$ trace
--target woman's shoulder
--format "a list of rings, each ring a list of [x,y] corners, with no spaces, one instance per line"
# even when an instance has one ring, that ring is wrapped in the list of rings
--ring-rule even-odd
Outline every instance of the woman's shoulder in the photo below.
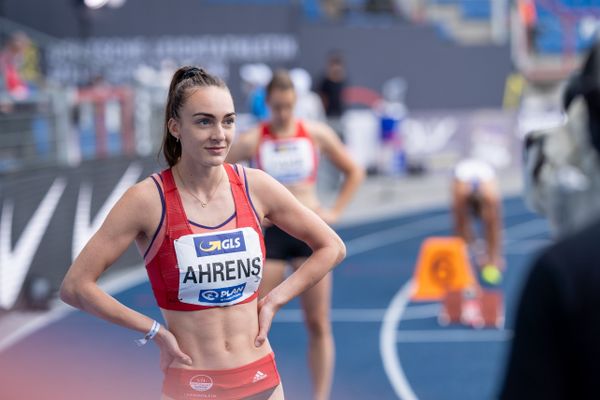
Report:
[[[128,188],[112,208],[110,214],[113,217],[107,218],[107,224],[117,224],[123,229],[134,229],[149,234],[155,229],[161,216],[162,211],[161,196],[152,178],[149,177]]]
[[[244,167],[244,172],[246,175],[246,179],[249,190],[252,192],[253,196],[257,196],[260,198],[264,198],[270,196],[281,184],[274,178],[263,170],[256,168],[248,167]]]
[[[335,135],[334,131],[325,123],[320,121],[314,120],[301,120],[300,122],[304,128],[305,132],[311,137],[316,140],[320,140],[329,135]]]
[[[266,179],[271,177],[261,169],[245,166],[244,165],[243,170],[246,176],[249,181],[253,181],[250,183],[258,182],[259,184],[263,183]]]
[[[125,193],[123,197],[127,206],[134,207],[142,207],[146,208],[160,205],[160,200],[162,197],[163,189],[161,180],[157,173],[147,177],[141,181],[131,186]]]

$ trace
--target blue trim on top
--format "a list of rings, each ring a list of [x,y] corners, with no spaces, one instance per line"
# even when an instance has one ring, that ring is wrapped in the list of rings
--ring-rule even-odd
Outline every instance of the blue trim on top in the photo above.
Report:
[[[163,193],[161,188],[157,180],[152,176],[150,176],[154,182],[160,195],[162,208],[161,214],[161,218],[157,228],[152,238],[150,243],[145,252],[143,258],[147,258],[146,257],[154,242],[161,228],[164,221],[166,210],[166,205]]]
[[[212,230],[220,228],[225,225],[229,222],[236,216],[236,212],[234,210],[234,213],[222,223],[216,226],[210,227],[212,226],[207,226],[199,224],[188,219],[188,222],[193,225],[204,229],[208,229]]]
[[[249,188],[247,178],[247,173],[244,167],[242,167],[244,171],[244,181],[247,197],[249,200],[251,206],[255,215],[257,221],[260,221],[260,219],[252,201],[252,199],[249,193]]]

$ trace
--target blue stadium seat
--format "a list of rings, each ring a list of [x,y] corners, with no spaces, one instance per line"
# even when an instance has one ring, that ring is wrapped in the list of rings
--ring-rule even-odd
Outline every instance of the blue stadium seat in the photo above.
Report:
[[[588,8],[596,8],[600,7],[600,1],[598,0],[560,0],[560,3],[565,6],[569,8],[577,9]]]
[[[458,5],[460,0],[429,0],[429,4],[448,5]]]
[[[305,17],[309,19],[310,20],[316,20],[320,19],[323,15],[322,11],[319,4],[318,0],[306,0],[303,2],[303,6]]]
[[[535,44],[538,51],[542,53],[554,54],[563,53],[564,41],[561,23],[559,17],[550,11],[538,6],[538,24],[537,35],[535,40]]]
[[[463,18],[470,19],[489,19],[491,15],[491,0],[462,0],[460,4],[461,8],[461,13]]]
[[[593,40],[592,38],[584,38],[581,33],[577,24],[573,24],[565,26],[559,15],[550,10],[543,7],[538,4],[537,10],[538,14],[538,26],[535,44],[538,51],[542,53],[553,54],[559,54],[566,51],[569,44],[575,52],[580,53],[584,51],[590,47]],[[600,14],[600,6],[596,5],[600,0],[560,0],[566,8],[571,8],[576,15],[582,15],[581,11],[587,9],[595,9],[596,15]]]
[[[294,3],[293,0],[204,0],[205,3],[216,4],[225,4],[229,5],[234,4],[239,4],[262,5],[291,5]]]

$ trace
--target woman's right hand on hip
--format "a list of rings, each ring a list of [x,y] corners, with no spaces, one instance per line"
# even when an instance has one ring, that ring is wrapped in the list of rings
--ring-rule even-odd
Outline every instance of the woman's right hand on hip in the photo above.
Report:
[[[154,340],[158,346],[160,351],[160,368],[164,373],[170,365],[174,363],[178,364],[182,364],[190,366],[192,365],[192,360],[188,355],[181,351],[181,350],[174,335],[163,326],[161,326],[159,332]]]

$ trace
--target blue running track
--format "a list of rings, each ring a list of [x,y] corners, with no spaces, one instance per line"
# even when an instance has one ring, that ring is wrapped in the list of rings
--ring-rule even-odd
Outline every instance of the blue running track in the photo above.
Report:
[[[493,399],[500,378],[511,335],[511,325],[520,288],[533,256],[550,241],[546,222],[528,211],[520,198],[504,200],[505,253],[508,269],[505,278],[507,325],[504,329],[475,330],[464,327],[439,327],[436,319],[439,303],[411,303],[406,296],[421,242],[429,236],[450,234],[451,220],[447,209],[437,209],[340,229],[339,233],[347,244],[348,257],[334,272],[334,288],[332,318],[337,349],[336,369],[332,400],[417,398],[422,399]],[[5,400],[135,399],[158,399],[163,376],[158,367],[158,352],[155,346],[135,347],[133,340],[138,334],[110,324],[81,312],[66,312],[63,308],[39,320],[28,335],[21,337],[0,353],[0,399]],[[278,314],[270,334],[288,400],[310,399],[310,385],[306,359],[307,340],[298,302],[294,300]],[[149,316],[160,319],[149,285],[139,269],[112,289],[119,300]]]

